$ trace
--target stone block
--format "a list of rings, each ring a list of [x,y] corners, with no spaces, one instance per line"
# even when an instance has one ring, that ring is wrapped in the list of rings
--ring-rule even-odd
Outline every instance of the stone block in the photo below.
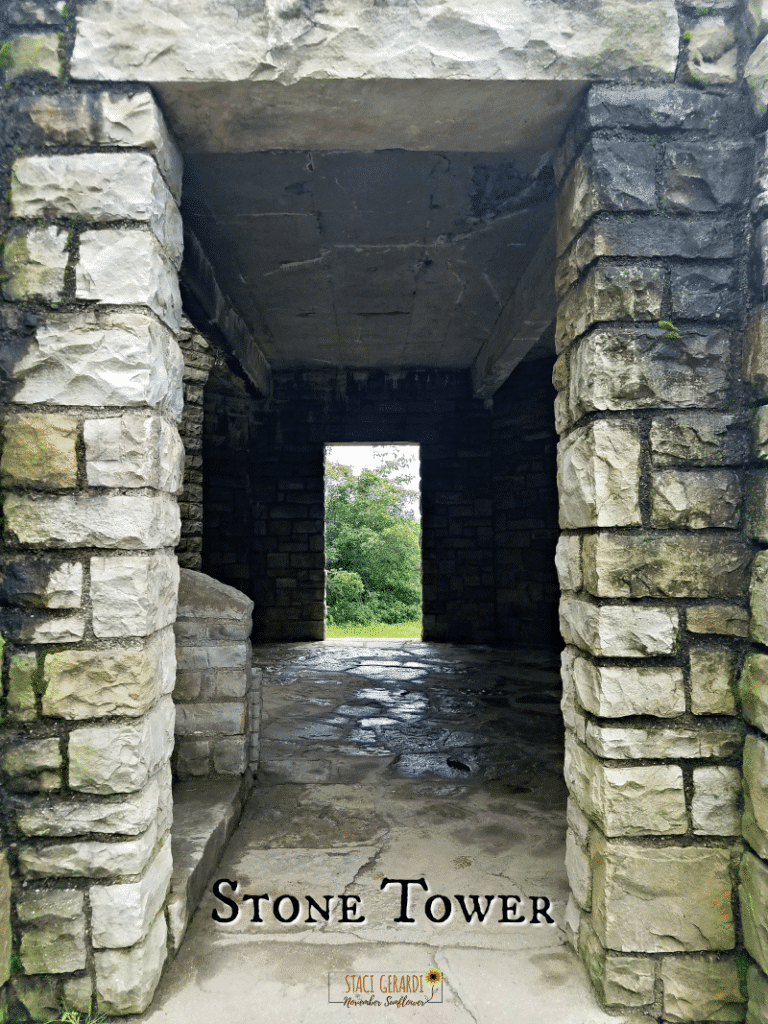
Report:
[[[200,572],[189,570],[183,570],[180,577],[178,605],[178,619],[190,619],[194,621],[205,619],[227,620],[242,627],[242,638],[246,639],[250,636],[251,626],[251,617],[254,605],[252,600],[233,587],[228,586]]]
[[[177,668],[182,671],[193,670],[239,669],[244,672],[248,664],[249,648],[246,641],[239,641],[206,646],[187,646],[180,643],[177,647]]]
[[[560,600],[560,628],[564,640],[598,657],[645,657],[672,653],[677,643],[679,628],[678,609],[644,605],[629,606],[597,604],[587,599],[566,594]]]
[[[177,504],[171,496],[162,493],[154,495],[101,495],[81,494],[53,497],[38,497],[9,494],[4,501],[6,528],[20,544],[60,548],[84,547],[146,549],[176,546],[180,532],[180,518]]]
[[[572,895],[581,908],[587,910],[591,909],[591,867],[588,854],[578,842],[572,830],[568,829],[566,835],[566,845],[565,866]]]
[[[669,83],[647,86],[629,83],[617,85],[594,84],[589,90],[583,114],[586,128],[641,129],[657,132],[661,129],[684,129],[690,131],[713,131],[717,128],[723,132],[731,128],[740,108],[740,103],[723,96],[693,90],[683,85]],[[712,5],[699,4],[699,10]],[[730,6],[730,0],[725,3]]]
[[[746,656],[738,687],[743,716],[746,721],[768,734],[768,656],[758,651],[749,651]]]
[[[743,739],[743,730],[740,723],[729,723],[721,726],[690,728],[681,727],[647,728],[640,726],[606,726],[591,721],[586,723],[585,738],[587,746],[599,757],[618,760],[724,758],[732,756],[740,750]]]
[[[693,775],[692,820],[694,835],[714,835],[735,836],[740,834],[740,824],[739,801],[741,793],[741,777],[738,769],[727,766],[694,768]]]
[[[123,220],[146,222],[176,268],[180,266],[183,247],[183,231],[178,207],[154,160],[148,153],[83,153],[71,155],[33,156],[19,158],[13,163],[11,178],[11,216],[26,218],[64,218],[91,223],[106,223]]]
[[[225,700],[232,698],[244,698],[247,691],[250,676],[247,665],[245,669],[222,669],[208,670],[202,673],[201,688],[201,698],[208,701]]]
[[[157,239],[147,229],[126,227],[82,232],[80,239],[79,257],[76,272],[76,297],[109,305],[140,305],[148,307],[173,331],[178,331],[180,325],[181,305],[177,273]]]
[[[651,455],[655,466],[681,465],[697,466],[738,465],[745,461],[749,453],[746,433],[736,416],[730,414],[698,411],[655,417],[652,421],[649,437]]]
[[[172,870],[171,842],[168,838],[148,867],[142,878],[136,882],[90,887],[89,894],[92,910],[92,938],[94,947],[115,949],[133,946],[145,938],[156,916],[163,906],[169,888]]]
[[[746,850],[742,858],[739,876],[739,896],[745,947],[755,960],[764,973],[768,973],[768,915],[765,910],[768,905],[768,866],[750,851]]]
[[[645,329],[630,327],[597,329],[584,336],[572,350],[569,405],[574,421],[589,412],[651,408],[711,408],[724,400],[729,379],[730,340],[726,331],[716,327],[685,328],[679,339],[666,338],[664,329],[653,327]]]
[[[227,736],[219,739],[213,739],[212,746],[214,773],[220,774],[241,775],[246,771],[248,750],[248,736]]]
[[[654,1002],[655,980],[655,964],[652,958],[625,955],[621,956],[603,947],[589,922],[585,918],[579,930],[578,952],[587,969],[591,981],[603,1001],[610,1006],[618,1004],[624,1007],[634,1007],[645,1006]]]
[[[74,877],[83,877],[91,879],[108,879],[139,875],[144,871],[155,849],[157,838],[157,828],[154,821],[143,834],[134,839],[114,842],[102,842],[95,840],[84,840],[50,844],[42,847],[30,846],[21,846],[18,852],[20,869],[25,878]]]
[[[752,419],[752,453],[763,462],[768,461],[768,405],[763,405],[755,410]]]
[[[751,472],[747,475],[745,510],[745,530],[748,536],[764,542],[768,540],[768,477],[768,470],[764,469]]]
[[[753,640],[764,644],[768,643],[768,552],[760,551],[753,560],[750,588],[750,604],[751,616],[749,630],[749,634]]]
[[[733,715],[737,713],[734,691],[735,662],[736,658],[735,652],[729,649],[692,646],[689,652],[691,707],[692,712],[697,715],[719,714]]]
[[[51,403],[59,405],[114,406],[147,406],[165,411],[175,420],[180,416],[183,403],[182,380],[183,361],[180,350],[171,332],[154,317],[141,311],[89,309],[72,313],[46,315],[26,350],[9,370],[15,386],[14,401],[21,404]]]
[[[117,1015],[141,1013],[149,1005],[160,978],[167,955],[167,929],[164,915],[160,912],[153,922],[145,939],[130,949],[97,950],[94,956],[96,975],[96,987],[99,1009],[105,1013]]]
[[[751,733],[745,737],[743,765],[744,807],[741,831],[744,837],[756,853],[768,861],[768,739]]]
[[[73,488],[77,485],[77,421],[68,415],[45,413],[30,413],[7,417],[3,423],[4,446],[0,468],[3,483],[8,487],[30,486],[50,489]]]
[[[136,412],[131,412],[118,417],[84,421],[84,434],[86,457],[86,477],[89,485],[99,487],[150,487],[176,494],[181,486],[184,466],[184,449],[177,429],[159,416]]]
[[[689,470],[665,470],[651,474],[650,489],[651,524],[656,528],[678,528],[701,529],[713,527],[738,528],[741,512],[741,490],[738,474],[725,470],[704,472]]]
[[[748,1008],[744,1024],[762,1024],[768,1017],[768,978],[752,963],[747,971]]]
[[[203,671],[199,670],[186,670],[177,670],[175,686],[173,691],[174,701],[185,703],[196,700],[200,695],[202,684]]]
[[[748,322],[744,333],[742,353],[742,372],[745,380],[755,386],[762,395],[768,395],[768,304],[764,304],[755,310]]]
[[[665,598],[684,597],[696,598],[740,596],[746,588],[747,572],[752,552],[741,538],[725,535],[648,532],[631,536],[605,532],[584,536],[582,547],[582,565],[585,590],[597,597],[661,597]]]
[[[87,974],[64,979],[62,986],[63,1003],[69,1009],[87,1015],[92,1009],[94,995],[92,979]]]
[[[5,70],[5,81],[9,83],[23,74],[41,72],[58,79],[61,72],[61,62],[58,49],[59,37],[57,33],[47,32],[43,33],[22,33],[11,36],[10,41],[9,63]]]
[[[610,841],[595,831],[591,841],[594,876],[592,924],[603,946],[616,951],[654,953],[733,949],[735,942],[735,930],[731,902],[730,850],[717,848],[668,846],[662,847],[635,846],[625,841]]]
[[[175,556],[162,551],[143,555],[128,555],[91,558],[91,592],[93,629],[95,636],[102,638],[124,636],[145,636],[172,624],[175,619],[179,577],[178,563]]]
[[[60,25],[64,24],[64,19],[66,0],[9,0],[7,11],[8,23],[14,25]]]
[[[43,976],[24,976],[18,975],[12,982],[12,988],[13,994],[29,1014],[29,1019],[47,1024],[60,1009],[60,1004],[58,980],[55,975]]]
[[[768,108],[768,41],[764,38],[754,50],[748,59],[744,71],[744,78],[747,84],[752,104],[752,108],[757,118],[762,118]]]
[[[700,634],[711,634],[742,637],[748,636],[749,628],[749,614],[747,610],[736,605],[720,604],[713,603],[689,607],[687,611],[687,628],[689,632]]]
[[[650,715],[662,718],[674,718],[684,713],[686,708],[684,683],[682,669],[674,667],[598,665],[588,659],[579,656],[573,659],[572,673],[579,701],[586,710],[599,717],[614,718],[638,715]]]
[[[674,267],[671,274],[672,313],[674,317],[715,320],[736,318],[739,314],[738,274],[734,264],[714,265],[699,264],[693,267]]]
[[[244,734],[246,730],[246,708],[242,701],[234,702],[206,703],[178,705],[176,709],[176,734],[180,736],[196,736],[219,735],[232,736]]]
[[[176,761],[176,776],[181,779],[204,776],[210,774],[210,763],[211,741],[207,739],[194,739],[178,738],[175,745]]]
[[[86,965],[84,897],[78,890],[47,890],[27,891],[17,897],[17,914],[22,930],[20,956],[26,975],[67,973],[84,969]]]
[[[683,79],[700,87],[735,83],[738,77],[738,50],[733,30],[722,17],[702,17],[697,20],[692,30],[688,46],[688,57],[683,69]]]
[[[67,232],[61,228],[53,226],[14,230],[10,232],[3,248],[3,261],[4,277],[2,291],[5,298],[11,301],[18,301],[26,299],[41,299],[53,302],[62,299],[65,285],[65,273],[69,256],[67,249]]]
[[[168,628],[131,647],[100,648],[93,650],[66,650],[46,655],[43,670],[43,714],[72,720],[114,716],[138,717],[145,714],[160,696],[172,692],[175,676],[175,659],[172,630]]]
[[[82,586],[83,570],[81,562],[68,562],[44,556],[40,558],[23,556],[3,558],[0,573],[0,600],[3,604],[21,606],[33,611],[42,608],[55,609],[79,608],[82,600]]]
[[[598,526],[620,526],[641,525],[641,516],[639,503],[640,447],[638,428],[632,421],[599,420],[575,430],[558,443],[558,487],[560,499],[560,526],[565,529]]]
[[[68,616],[66,617],[30,618],[24,620],[19,624],[17,638],[20,642],[40,644],[65,643],[72,643],[82,639],[85,631],[85,618],[81,616]]]
[[[31,721],[37,717],[37,708],[36,691],[39,686],[40,674],[37,656],[32,654],[17,654],[11,658],[9,669],[8,684],[7,709],[10,718],[15,721]]]
[[[30,740],[6,748],[0,761],[4,770],[10,775],[19,775],[37,772],[47,769],[58,770],[62,764],[62,760],[59,740],[56,736],[44,739]]]
[[[558,539],[555,558],[556,569],[561,590],[566,591],[579,591],[582,586],[581,559],[581,538],[578,534],[570,536],[563,534]]]
[[[661,977],[663,988],[663,1007],[665,1020],[676,1022],[689,1022],[705,1020],[743,1022],[745,998],[740,991],[736,960],[715,960],[699,958],[663,957],[661,964]]]
[[[151,152],[177,203],[180,201],[183,169],[182,159],[179,151],[168,131],[161,111],[151,91],[145,88],[133,93],[115,93],[105,92],[99,95],[99,116],[98,123],[99,143],[108,145],[143,149]]]
[[[73,729],[69,736],[69,783],[72,790],[103,795],[131,792],[141,789],[159,766],[170,758],[173,748],[174,720],[174,705],[169,695],[160,700],[146,716],[136,723],[93,726]]]
[[[11,918],[11,881],[6,852],[0,850],[0,986],[4,985],[10,976],[11,970],[12,931]]]
[[[675,213],[714,213],[724,206],[742,205],[748,199],[753,168],[753,154],[751,144],[720,139],[714,142],[688,142],[666,145],[662,173],[662,194],[665,210]],[[704,25],[705,19],[697,23],[694,33]],[[698,316],[707,316],[702,311]]]

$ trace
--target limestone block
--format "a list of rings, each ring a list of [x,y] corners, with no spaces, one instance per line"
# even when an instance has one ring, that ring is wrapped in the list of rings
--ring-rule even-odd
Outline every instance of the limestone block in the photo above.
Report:
[[[740,835],[739,799],[741,794],[741,777],[738,769],[726,766],[713,766],[693,769],[693,788],[692,809],[693,831],[695,835],[724,835],[729,836]]]
[[[569,796],[567,802],[567,819],[568,827],[573,833],[580,845],[587,847],[591,823],[577,803],[573,798]]]
[[[7,703],[9,717],[15,721],[33,721],[37,716],[36,687],[40,676],[37,656],[32,654],[18,654],[12,657],[9,668],[9,681]]]
[[[91,547],[107,548],[150,549],[175,546],[179,538],[180,520],[177,502],[170,496],[162,493],[154,495],[97,495],[80,493],[70,496],[42,497],[7,495],[4,505],[6,528],[21,544],[42,545],[53,548]]]
[[[701,264],[675,267],[671,273],[672,314],[674,318],[680,317],[716,320],[738,318],[739,301],[738,278],[737,267],[732,263],[721,265],[711,265]]]
[[[683,71],[684,77],[689,81],[698,85],[730,84],[736,81],[738,76],[737,62],[738,54],[734,33],[722,17],[704,17],[698,19],[692,30],[688,48],[688,58]]]
[[[751,724],[768,734],[768,656],[758,651],[749,651],[746,657],[739,683],[739,696],[741,703],[743,717]]]
[[[245,669],[221,669],[209,670],[202,673],[200,697],[204,700],[210,701],[225,700],[232,698],[244,698],[249,687],[250,675],[247,665]]]
[[[762,461],[768,461],[768,405],[763,405],[755,410],[752,421],[752,451],[755,456]]]
[[[598,657],[643,657],[672,653],[676,646],[679,629],[678,609],[643,605],[628,606],[596,604],[586,599],[566,594],[560,601],[560,628],[564,640]]]
[[[760,551],[753,560],[750,588],[750,604],[751,616],[749,630],[749,634],[753,640],[764,644],[768,643],[768,552]]]
[[[649,436],[651,455],[655,465],[662,466],[679,464],[694,465],[737,465],[743,462],[748,454],[746,435],[736,416],[729,414],[697,411],[656,417],[652,420]]]
[[[641,264],[633,266],[617,266],[605,264],[592,269],[584,280],[566,295],[558,309],[555,337],[557,351],[561,352],[593,324],[602,321],[629,320],[658,320],[661,314],[661,305],[664,286],[664,271],[660,268],[649,269]]]
[[[199,697],[201,691],[203,674],[201,670],[190,670],[186,669],[182,670],[177,669],[175,686],[173,692],[174,701],[184,703],[193,701]]]
[[[215,773],[220,774],[241,775],[245,772],[247,764],[248,742],[248,736],[226,736],[212,741],[213,766]]]
[[[0,601],[4,604],[21,606],[33,610],[43,608],[58,609],[79,608],[82,598],[82,563],[63,561],[45,556],[38,558],[22,556],[18,557],[6,557],[2,562],[2,577],[0,581]]]
[[[746,589],[747,571],[752,552],[741,538],[725,535],[648,532],[632,536],[623,536],[605,531],[583,537],[582,562],[585,590],[597,597],[689,597],[694,598],[739,596]]]
[[[56,976],[17,976],[12,983],[13,994],[27,1011],[30,1019],[44,1023],[51,1020],[60,1009],[60,1001]]]
[[[750,851],[746,849],[741,863],[739,893],[745,947],[756,961],[764,973],[768,973],[768,915],[765,910],[768,905],[768,866]]]
[[[103,842],[88,840],[52,844],[41,847],[23,846],[19,848],[19,865],[24,876],[28,878],[71,877],[84,877],[94,879],[108,879],[142,874],[154,851],[157,839],[157,828],[154,821],[146,831],[135,839],[115,842]]]
[[[758,470],[748,474],[746,487],[745,530],[750,537],[764,542],[768,540],[768,470]]]
[[[102,93],[99,97],[99,143],[110,145],[144,149],[152,153],[176,202],[180,202],[183,169],[182,160],[179,150],[168,132],[163,116],[152,93],[147,88],[134,93]]]
[[[768,980],[755,965],[751,964],[748,969],[747,974],[748,1005],[745,1024],[760,1024],[768,1018]]]
[[[34,413],[7,417],[3,424],[4,447],[0,466],[3,482],[6,486],[34,486],[54,489],[75,487],[77,482],[77,421],[72,417],[60,414]]]
[[[5,298],[12,301],[35,298],[53,301],[61,299],[64,291],[65,275],[68,259],[66,230],[55,226],[13,230],[8,236],[3,251],[3,266],[5,274],[2,291]]]
[[[6,748],[1,761],[3,769],[10,775],[18,775],[40,771],[45,769],[58,770],[62,764],[62,760],[59,739],[55,737],[45,739],[31,740]]]
[[[4,985],[10,976],[11,966],[12,934],[11,919],[11,882],[6,853],[3,850],[0,854],[0,985]]]
[[[207,739],[184,739],[178,738],[175,745],[177,777],[182,779],[207,775],[210,771],[210,755],[211,741]]]
[[[614,759],[661,759],[724,758],[736,754],[741,748],[743,737],[742,723],[729,723],[723,726],[691,728],[646,728],[639,726],[606,726],[593,722],[588,722],[586,728],[586,744],[599,757]]]
[[[68,1008],[86,1015],[91,1011],[94,994],[91,978],[87,975],[82,975],[64,979],[62,985],[63,1003]]]
[[[84,421],[84,434],[86,453],[86,477],[89,485],[107,487],[151,487],[175,494],[181,486],[184,466],[184,449],[177,429],[160,416],[134,412],[117,417]]]
[[[639,470],[640,446],[638,428],[632,421],[598,420],[575,430],[558,443],[558,487],[560,499],[560,526],[565,529],[595,526],[618,526],[641,525],[639,501]]]
[[[230,702],[228,703],[206,703],[178,705],[176,709],[176,733],[181,736],[218,734],[225,735],[239,735],[245,733],[246,719],[246,710],[243,702]]]
[[[94,635],[101,638],[124,636],[145,636],[174,623],[175,618],[179,576],[178,562],[175,556],[161,551],[143,555],[127,555],[107,557],[95,557],[91,559],[91,593]]]
[[[17,898],[17,915],[22,928],[20,955],[26,974],[51,974],[66,973],[84,969],[86,965],[84,900],[81,892],[74,890],[55,890],[26,891]]]
[[[593,861],[593,926],[603,946],[622,952],[679,952],[705,950],[732,949],[735,943],[735,931],[731,903],[730,850],[718,848],[634,846],[627,842],[609,841],[596,831],[592,838],[591,853]]]
[[[7,11],[8,23],[14,25],[28,25],[32,24],[49,25],[59,25],[64,24],[64,16],[66,4],[66,0],[9,0]]]
[[[738,474],[725,470],[705,472],[667,470],[651,474],[650,485],[651,523],[655,528],[685,528],[700,529],[712,527],[737,528],[740,520],[741,506],[741,491]]]
[[[83,638],[85,630],[85,618],[81,616],[69,616],[65,617],[33,618],[23,620],[20,624],[18,630],[18,638],[20,642],[40,644],[63,643],[75,642]]]
[[[768,304],[757,307],[747,324],[744,334],[742,354],[742,372],[745,380],[757,387],[762,395],[768,395]],[[764,42],[759,45],[768,47],[768,43]]]
[[[94,957],[96,972],[96,987],[99,1009],[108,1014],[131,1014],[140,1013],[149,1005],[160,978],[167,954],[166,944],[167,930],[164,914],[159,913],[149,929],[146,939],[129,949],[96,950]]]
[[[554,405],[554,412],[555,428],[558,435],[562,435],[571,423],[570,411],[568,405],[568,394],[564,391],[559,393],[555,396]]]
[[[720,207],[742,204],[748,195],[752,170],[752,147],[748,144],[719,140],[715,142],[692,142],[671,144],[665,147],[662,175],[662,194],[665,207],[669,212],[682,213],[716,212]],[[691,36],[706,29],[707,19],[699,19]]]
[[[10,37],[9,63],[5,71],[6,84],[26,73],[41,72],[57,78],[61,72],[61,63],[58,50],[59,36],[55,33],[48,32],[39,34],[21,33]]]
[[[757,46],[748,59],[744,71],[744,78],[748,87],[752,103],[752,108],[757,118],[762,118],[768,108],[768,43],[764,37]]]
[[[119,715],[137,717],[146,713],[159,696],[172,692],[175,674],[175,659],[172,630],[166,629],[138,645],[108,650],[67,650],[46,655],[43,672],[43,714],[74,720]]]
[[[749,624],[749,614],[747,610],[736,605],[720,604],[704,604],[691,607],[687,610],[687,628],[689,632],[700,634],[713,634],[744,637],[748,636]]]
[[[89,893],[92,909],[92,936],[94,948],[124,948],[132,946],[144,939],[153,921],[163,905],[169,888],[172,869],[171,842],[168,837],[140,880],[136,882],[90,887]]]
[[[606,1004],[618,1004],[624,1007],[646,1006],[654,1001],[655,977],[655,962],[649,957],[619,956],[609,950],[605,950],[596,935],[590,923],[585,919],[579,931],[578,952],[586,967],[593,985]]]
[[[664,957],[661,964],[661,976],[663,987],[663,1006],[665,1021],[684,1022],[705,1020],[743,1022],[745,1000],[740,991],[737,967],[735,960],[712,960]]]
[[[734,693],[735,652],[729,649],[692,646],[689,654],[691,701],[691,710],[696,715],[716,714],[735,715],[737,711]]]
[[[140,228],[106,228],[98,231],[86,231],[81,234],[78,264],[76,270],[76,297],[111,305],[146,305],[174,332],[180,327],[181,302],[177,274],[154,235]]]
[[[174,266],[180,268],[183,247],[183,232],[179,210],[153,158],[148,153],[83,153],[74,155],[32,156],[20,158],[13,162],[11,178],[11,216],[33,219],[38,217],[67,218],[94,223],[104,223],[127,220],[146,222]]]
[[[251,632],[251,617],[254,605],[253,601],[244,594],[233,587],[224,584],[200,572],[185,569],[180,574],[178,619],[189,619],[197,623],[212,618],[216,620],[226,620],[234,626],[239,626],[242,631],[240,638],[247,639]]]
[[[577,693],[582,706],[588,711],[600,717],[615,718],[633,715],[650,715],[662,718],[674,718],[686,712],[685,693],[682,668],[661,668],[654,666],[629,667],[610,665],[598,665],[582,656],[574,660],[573,673]]]
[[[768,32],[768,5],[765,0],[747,0],[746,9],[747,24],[753,39],[760,41]]]
[[[248,664],[249,649],[246,641],[239,641],[207,646],[186,646],[180,644],[177,648],[177,669],[184,671],[191,670],[238,669],[245,671]]]
[[[729,337],[726,331],[716,327],[700,327],[684,329],[679,339],[664,338],[664,329],[650,327],[646,330],[630,327],[597,329],[584,336],[572,350],[569,404],[572,416],[577,420],[584,414],[597,411],[650,408],[709,408],[722,402],[729,377]]]
[[[742,822],[742,834],[751,847],[764,859],[768,859],[768,741],[764,737],[749,733],[745,739],[743,764],[744,812]]]
[[[69,783],[73,790],[104,795],[136,791],[142,788],[160,765],[169,759],[173,749],[174,705],[170,696],[166,696],[139,722],[127,724],[103,725],[73,729],[69,736]]]
[[[565,865],[571,892],[580,907],[586,910],[591,909],[591,867],[588,855],[578,842],[573,832],[568,828],[566,835],[566,848]]]
[[[81,312],[47,315],[38,327],[30,346],[11,370],[16,389],[14,402],[25,404],[48,402],[60,405],[122,406],[147,406],[164,410],[175,420],[180,416],[183,403],[182,378],[183,362],[180,350],[171,332],[153,316],[140,311],[90,310]]]

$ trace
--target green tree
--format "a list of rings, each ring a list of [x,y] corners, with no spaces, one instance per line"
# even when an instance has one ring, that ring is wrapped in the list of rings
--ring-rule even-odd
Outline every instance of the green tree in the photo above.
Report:
[[[331,462],[326,463],[326,545],[328,621],[333,624],[369,624],[375,622],[395,623],[414,620],[420,616],[420,570],[419,527],[413,512],[414,494],[405,487],[410,478],[403,473],[403,460],[383,458],[376,470],[363,470],[357,479],[349,467]]]

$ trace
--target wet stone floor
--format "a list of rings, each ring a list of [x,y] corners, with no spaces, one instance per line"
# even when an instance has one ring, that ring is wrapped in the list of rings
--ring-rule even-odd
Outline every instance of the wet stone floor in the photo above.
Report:
[[[354,1021],[356,1013],[379,1022],[423,1020],[435,1024],[495,1024],[513,1019],[520,1024],[597,1024],[648,1020],[644,1017],[607,1015],[595,1001],[580,964],[564,943],[562,924],[568,892],[564,866],[566,793],[562,777],[563,753],[557,654],[402,640],[335,640],[263,646],[254,649],[254,664],[265,669],[261,757],[254,790],[177,955],[142,1021],[158,1024]],[[419,980],[432,967],[443,974],[435,988]],[[214,896],[213,881],[226,878],[219,891],[229,902]]]

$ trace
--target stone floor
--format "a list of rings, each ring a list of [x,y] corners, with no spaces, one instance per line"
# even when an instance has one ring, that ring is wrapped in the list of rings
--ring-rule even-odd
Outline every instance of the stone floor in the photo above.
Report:
[[[348,1010],[362,1009],[377,1021],[432,1020],[441,1024],[494,1023],[513,1019],[524,1024],[622,1024],[649,1018],[606,1014],[595,1002],[578,961],[564,945],[561,927],[567,893],[564,867],[565,797],[556,659],[537,653],[403,641],[335,641],[258,647],[253,661],[266,668],[261,768],[244,816],[212,877],[230,880],[220,890],[231,902],[215,899],[209,884],[180,951],[167,972],[152,1007],[139,1019],[147,1024],[335,1022]],[[422,976],[432,966],[443,972],[442,983],[419,994],[400,990],[403,976]],[[383,879],[423,879],[426,887],[412,884],[404,907],[402,882],[381,886]],[[342,999],[365,1000],[372,983],[378,1005],[345,1005]],[[213,920],[213,909],[223,918],[239,915],[228,923]]]

